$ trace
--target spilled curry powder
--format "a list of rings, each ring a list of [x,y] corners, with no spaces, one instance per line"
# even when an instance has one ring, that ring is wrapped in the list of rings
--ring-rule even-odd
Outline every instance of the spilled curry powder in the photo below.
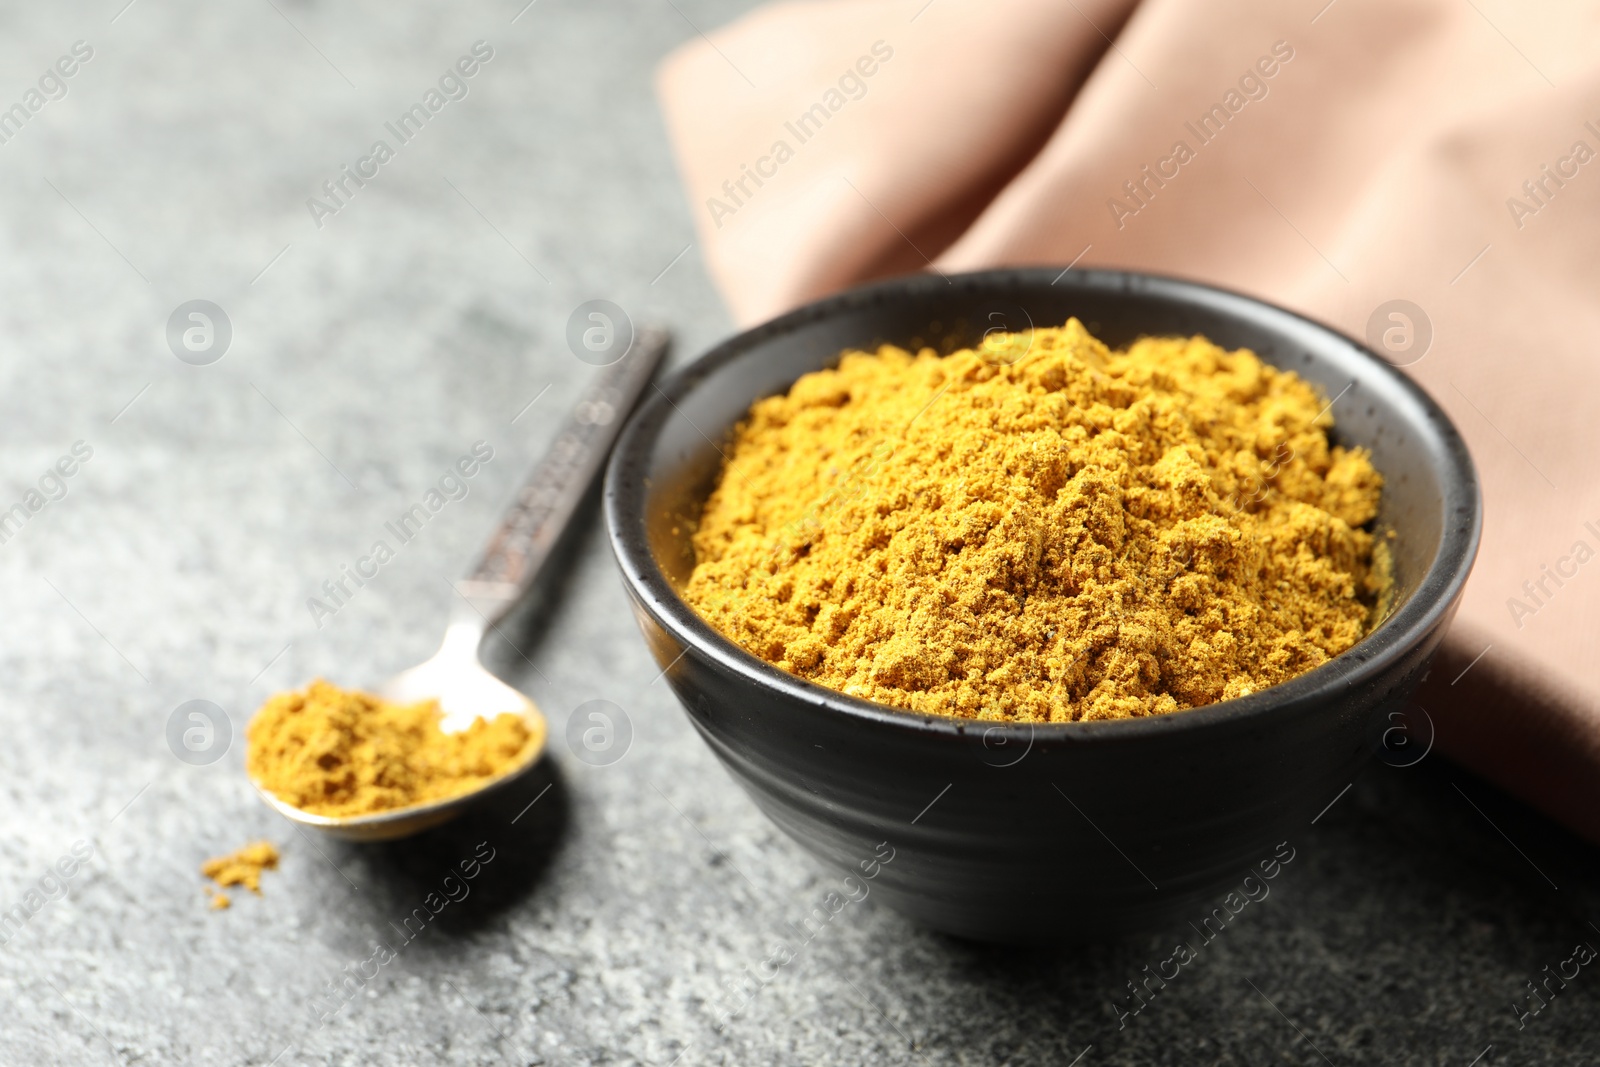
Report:
[[[201,874],[221,889],[242,884],[259,897],[261,872],[277,868],[280,856],[275,846],[267,841],[257,841],[231,854],[206,860],[201,867]],[[224,893],[208,889],[211,908],[221,910],[231,906],[231,898]]]
[[[372,814],[441,800],[469,792],[521,764],[542,738],[534,737],[521,716],[506,713],[489,720],[478,718],[460,732],[446,733],[440,729],[442,714],[436,701],[399,705],[366,693],[343,690],[319,678],[302,691],[280,693],[267,700],[248,725],[247,771],[254,781],[286,803],[311,814],[344,817]]]
[[[1366,450],[1330,446],[1330,405],[1309,383],[1245,350],[1226,351],[1202,338],[1146,338],[1112,352],[1074,319],[1062,327],[988,336],[977,350],[846,352],[837,368],[807,374],[784,395],[759,400],[735,431],[722,473],[692,535],[697,563],[683,592],[688,602],[729,639],[788,672],[851,695],[916,712],[990,720],[1071,721],[1165,714],[1251,693],[1314,668],[1358,641],[1375,622],[1388,580],[1388,547],[1361,526],[1375,518],[1382,482]]]

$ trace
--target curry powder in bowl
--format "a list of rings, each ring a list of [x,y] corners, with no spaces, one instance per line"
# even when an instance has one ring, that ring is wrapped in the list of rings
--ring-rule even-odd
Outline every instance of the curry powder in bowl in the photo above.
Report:
[[[1199,337],[1148,337],[1113,352],[1074,318],[1059,328],[987,333],[979,345],[945,356],[890,347],[845,353],[837,367],[805,374],[785,394],[758,400],[735,430],[725,463],[692,538],[697,562],[683,593],[687,602],[731,641],[785,671],[845,694],[915,712],[982,720],[1062,722],[1160,715],[1248,695],[1319,666],[1360,641],[1382,614],[1389,571],[1387,545],[1365,528],[1377,514],[1383,480],[1365,448],[1331,445],[1330,400],[1298,375]]]

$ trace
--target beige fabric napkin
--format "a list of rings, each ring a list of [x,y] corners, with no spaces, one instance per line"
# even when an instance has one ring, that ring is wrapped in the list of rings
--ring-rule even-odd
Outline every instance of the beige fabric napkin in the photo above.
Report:
[[[1441,750],[1600,842],[1600,828],[1600,386],[1600,3],[1518,5],[1505,0],[916,0],[817,0],[768,6],[675,52],[661,66],[658,88],[709,268],[738,319],[749,324],[855,282],[912,269],[963,270],[1026,263],[1132,268],[1182,275],[1250,292],[1367,338],[1370,327],[1465,432],[1484,481],[1487,509],[1483,547],[1446,652],[1418,699],[1437,726]]]

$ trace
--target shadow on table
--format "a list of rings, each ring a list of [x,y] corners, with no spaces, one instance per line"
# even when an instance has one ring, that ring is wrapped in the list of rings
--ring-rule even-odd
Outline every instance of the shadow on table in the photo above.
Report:
[[[534,896],[561,844],[568,819],[569,796],[556,762],[547,756],[525,777],[472,807],[451,822],[407,839],[357,847],[366,875],[364,889],[376,899],[375,909],[401,932],[428,927],[445,936],[469,934],[493,922],[500,914]]]
[[[1200,1062],[1234,1064],[1277,1062],[1292,1050],[1296,1062],[1468,1062],[1487,1047],[1526,1062],[1594,1063],[1578,1053],[1600,1021],[1600,996],[1587,967],[1578,978],[1548,978],[1554,996],[1532,997],[1526,983],[1575,966],[1574,945],[1600,945],[1600,849],[1452,764],[1436,758],[1409,769],[1372,764],[1332,811],[1293,840],[1299,854],[1262,903],[1249,905],[1209,944],[1181,918],[1168,929],[1097,945],[995,947],[924,932],[910,940],[895,969],[939,976],[899,992],[920,999],[919,1018],[943,1020],[941,1039],[953,1046],[983,1045],[996,1063],[1066,1062],[1092,1043],[1101,1062]],[[1165,964],[1180,941],[1197,947],[1195,963],[1178,969]],[[1193,1058],[1171,1058],[1179,1043]],[[1149,977],[1164,967],[1171,981]]]

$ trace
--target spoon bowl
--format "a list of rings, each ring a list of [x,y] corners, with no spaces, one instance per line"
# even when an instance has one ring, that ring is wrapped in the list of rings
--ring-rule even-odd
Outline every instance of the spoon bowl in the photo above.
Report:
[[[377,694],[390,702],[407,704],[436,699],[443,715],[439,728],[447,734],[465,730],[478,718],[492,719],[505,712],[523,717],[531,741],[518,763],[493,779],[465,793],[417,805],[357,816],[329,816],[310,813],[284,802],[256,783],[257,790],[268,805],[292,822],[349,841],[379,841],[407,837],[443,823],[492,792],[508,787],[535,767],[543,753],[548,732],[545,718],[529,698],[491,674],[480,662],[478,652],[484,632],[483,616],[474,609],[460,612],[450,624],[439,650],[426,662],[399,673],[377,689]]]

